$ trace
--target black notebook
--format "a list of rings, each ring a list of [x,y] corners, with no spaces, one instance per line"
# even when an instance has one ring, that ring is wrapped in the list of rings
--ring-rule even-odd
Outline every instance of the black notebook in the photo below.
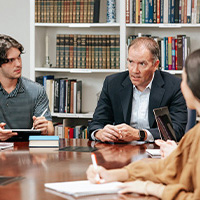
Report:
[[[177,141],[174,129],[173,128],[171,118],[169,112],[168,107],[161,107],[159,108],[153,109],[153,110],[157,124],[160,134],[161,139],[165,140],[165,141],[169,139],[169,140],[173,140]]]
[[[4,176],[0,176],[0,185],[6,185],[13,182],[23,179],[23,177],[12,177]]]

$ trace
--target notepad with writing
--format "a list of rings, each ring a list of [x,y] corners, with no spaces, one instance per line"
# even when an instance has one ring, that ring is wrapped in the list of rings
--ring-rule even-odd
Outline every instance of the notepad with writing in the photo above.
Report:
[[[119,182],[114,182],[102,184],[93,184],[86,180],[82,180],[84,181],[63,182],[49,183],[45,183],[45,187],[49,189],[55,190],[55,191],[63,193],[70,195],[72,195],[76,197],[93,195],[102,194],[107,194],[116,193],[120,190],[119,186],[123,183]]]
[[[47,147],[49,148],[50,147],[52,148],[59,147],[59,137],[57,136],[43,136],[39,135],[41,136],[29,136],[29,147],[35,148],[35,147],[39,148],[43,147],[47,148]]]

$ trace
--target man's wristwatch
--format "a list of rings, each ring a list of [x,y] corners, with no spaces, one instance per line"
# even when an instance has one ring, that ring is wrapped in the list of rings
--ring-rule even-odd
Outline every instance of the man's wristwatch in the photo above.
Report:
[[[146,135],[144,130],[139,130],[139,133],[140,141],[144,141]]]

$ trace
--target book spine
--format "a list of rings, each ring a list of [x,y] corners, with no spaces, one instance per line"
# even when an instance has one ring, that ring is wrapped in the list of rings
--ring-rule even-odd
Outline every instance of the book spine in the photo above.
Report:
[[[69,35],[70,39],[70,48],[69,46],[70,50],[69,49],[70,53],[70,57],[69,64],[70,68],[74,68],[74,64],[73,66],[74,62],[74,35],[71,34]]]
[[[97,68],[102,69],[103,68],[103,64],[102,51],[102,37],[100,34],[98,37],[98,48],[99,46],[98,51],[98,55],[99,67]]]
[[[40,0],[35,0],[35,23],[39,22],[38,21],[38,15],[39,17],[38,12],[38,1]]]
[[[160,3],[160,23],[163,23],[164,21],[164,0],[161,0]]]
[[[130,0],[126,0],[126,23],[130,23]]]
[[[116,56],[115,54],[116,58],[116,69],[120,69],[120,35],[116,35],[115,44],[116,42],[115,46],[116,52]]]
[[[110,35],[107,35],[107,69],[110,69],[111,65],[110,56]]]
[[[79,68],[80,70],[81,66],[80,62],[81,56],[81,35],[77,35],[77,68]]]
[[[88,0],[85,0],[84,3],[83,16],[83,21],[84,23],[88,23],[87,13],[88,11]]]
[[[76,21],[75,19],[76,23],[80,23],[80,0],[76,0]]]
[[[84,20],[83,16],[84,10],[83,12],[84,8],[84,0],[80,0],[80,23],[83,23],[83,18]]]
[[[94,40],[95,38],[94,43],[94,59],[95,57],[94,62],[95,62],[94,65],[95,69],[98,69],[99,67],[99,36],[97,35],[95,35],[95,36]]]
[[[153,23],[153,0],[149,0],[149,12],[148,19],[148,23]]]
[[[92,57],[91,55],[92,62],[91,60],[92,69],[96,68],[95,67],[95,35],[91,35],[91,53]]]
[[[192,0],[187,0],[187,23],[191,23],[191,19],[192,13],[191,15],[192,7]]]
[[[73,52],[73,68],[77,68],[77,35],[74,35],[74,39]]]
[[[61,34],[57,35],[56,40],[56,67],[60,67],[60,35]]]
[[[65,40],[64,44],[65,42],[64,46],[65,58],[64,56],[65,62],[65,68],[69,68],[69,64],[70,54],[70,39],[69,35],[64,35],[64,40]]]
[[[183,23],[187,23],[187,0],[184,0],[184,14]]]
[[[172,70],[172,37],[168,37],[168,70]]]
[[[173,23],[175,22],[175,0],[171,0],[171,11],[170,18],[170,22]]]
[[[164,37],[165,51],[165,70],[168,70],[168,37]]]
[[[160,1],[162,0],[157,0],[157,23],[160,23]]]
[[[59,112],[59,102],[60,100],[59,101],[60,95],[59,97],[60,91],[59,92],[60,88],[60,80],[59,79],[55,79],[54,82],[54,112],[57,113]]]
[[[86,48],[85,46],[86,52],[86,62],[85,60],[86,64],[85,68],[89,68],[89,35],[86,35],[85,38],[85,42]]]
[[[62,4],[61,0],[57,0],[57,23],[61,23],[61,4]]]
[[[172,38],[172,70],[176,70],[176,64],[175,55],[176,57],[175,52],[175,38]]]
[[[157,23],[157,0],[154,0],[153,3],[153,23]]]
[[[82,81],[77,81],[76,94],[76,109],[77,113],[81,113],[82,111]]]
[[[53,4],[53,0],[49,0],[49,16],[50,14],[49,18],[49,22],[52,23],[54,22],[54,11]]]
[[[149,23],[149,17],[148,19],[149,13],[149,0],[145,0],[145,23]]]
[[[94,12],[93,23],[99,23],[100,8],[100,0],[95,0],[94,3]]]
[[[116,0],[107,0],[107,23],[115,23],[116,21]]]
[[[175,68],[177,71],[177,39],[175,39]]]
[[[65,95],[66,87],[65,89],[66,85],[65,79],[61,79],[60,82],[60,96],[59,109],[59,113],[64,113],[65,111]]]
[[[111,69],[115,69],[115,35],[110,35],[110,63]]]
[[[182,39],[183,35],[177,35],[177,70],[182,70],[183,64],[183,37]]]
[[[59,64],[60,68],[64,68],[65,66],[65,45],[64,47],[65,42],[65,38],[64,34],[60,34],[60,49],[59,47],[60,52],[59,55],[60,59],[59,57],[60,62],[60,66]]]
[[[86,36],[85,35],[81,35],[80,50],[80,68],[86,68]]]
[[[77,0],[73,0],[72,5],[72,23],[76,23],[77,22],[76,19],[76,6]]]

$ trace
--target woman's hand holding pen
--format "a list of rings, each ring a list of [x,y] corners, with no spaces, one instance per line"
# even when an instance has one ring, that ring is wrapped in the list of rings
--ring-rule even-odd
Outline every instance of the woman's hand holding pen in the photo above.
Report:
[[[108,170],[101,166],[97,166],[96,170],[93,165],[90,165],[86,172],[88,180],[92,183],[104,183],[116,181],[126,181],[128,178],[128,174],[127,170],[122,168],[123,169],[118,169]],[[97,174],[99,174],[100,180],[100,182],[97,178]]]
[[[4,141],[12,137],[13,136],[17,135],[17,133],[15,132],[11,132],[13,131],[6,129],[8,130],[4,130],[4,128],[6,124],[7,123],[0,123],[0,141]]]

